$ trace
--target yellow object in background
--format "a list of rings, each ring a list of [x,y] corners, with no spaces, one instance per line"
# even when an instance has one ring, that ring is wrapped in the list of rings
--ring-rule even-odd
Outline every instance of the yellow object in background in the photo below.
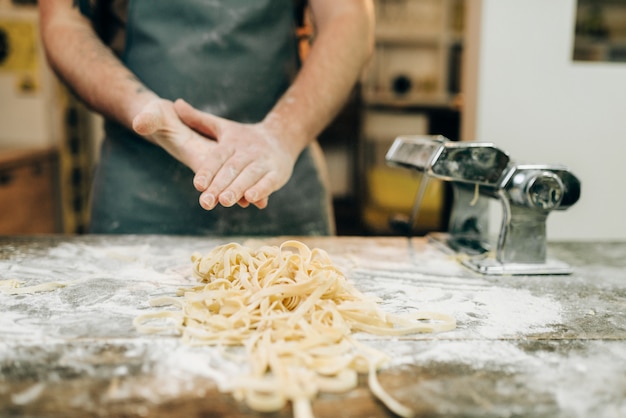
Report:
[[[372,167],[367,174],[367,202],[363,211],[363,220],[368,227],[374,231],[382,233],[389,232],[395,232],[390,230],[390,220],[399,215],[409,217],[413,207],[418,188],[423,177],[414,171],[403,169],[396,169],[388,167]],[[440,230],[443,219],[444,188],[442,182],[435,179],[431,179],[426,189],[420,208],[415,227],[419,231],[423,232]]]
[[[0,36],[3,40],[3,45],[0,50],[5,49],[5,54],[0,53],[0,70],[7,71],[33,71],[37,69],[37,57],[36,40],[37,34],[34,22],[30,21],[4,20],[0,20]]]
[[[0,20],[0,74],[7,73],[15,77],[15,85],[17,90],[22,93],[31,93],[39,90],[37,43],[37,31],[35,22],[26,20]]]

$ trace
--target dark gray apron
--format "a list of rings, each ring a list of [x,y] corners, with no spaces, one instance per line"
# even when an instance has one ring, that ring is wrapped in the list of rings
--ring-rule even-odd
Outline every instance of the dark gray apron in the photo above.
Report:
[[[298,68],[292,0],[130,0],[128,13],[126,47],[123,60],[144,83],[162,97],[173,100],[182,98],[201,110],[237,121],[254,123],[262,120],[289,85]],[[193,172],[162,150],[114,123],[106,122],[106,134],[93,187],[91,233],[143,233],[209,235],[325,235],[331,232],[327,195],[310,149],[305,150],[299,157],[290,180],[282,189],[271,195],[267,209],[231,207],[206,211],[198,205],[199,194],[192,186]]]

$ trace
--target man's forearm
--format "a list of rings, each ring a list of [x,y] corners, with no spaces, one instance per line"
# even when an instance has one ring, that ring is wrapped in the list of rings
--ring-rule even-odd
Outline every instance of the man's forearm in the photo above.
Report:
[[[301,70],[293,84],[279,101],[263,122],[283,140],[292,152],[298,153],[328,125],[341,109],[359,77],[364,65],[372,52],[374,23],[372,6],[370,0],[343,0],[334,4],[335,0],[311,1],[318,34]],[[336,11],[329,9],[337,4],[341,4]]]
[[[49,62],[59,76],[89,107],[108,118],[115,120],[151,142],[161,147],[172,156],[195,171],[202,165],[204,155],[210,152],[211,142],[184,125],[176,113],[173,102],[160,98],[141,83],[97,36],[89,20],[83,16],[75,6],[73,0],[39,0],[40,26]]]
[[[131,129],[134,116],[150,101],[157,97],[154,93],[148,90],[117,58],[108,47],[104,45],[96,35],[89,22],[72,4],[72,0],[40,0],[39,4],[42,35],[49,63],[61,79],[93,110],[117,121]]]

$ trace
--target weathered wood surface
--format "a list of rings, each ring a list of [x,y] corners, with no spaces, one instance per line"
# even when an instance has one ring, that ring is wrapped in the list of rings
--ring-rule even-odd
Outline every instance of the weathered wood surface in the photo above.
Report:
[[[386,311],[434,310],[456,316],[458,329],[437,335],[425,334],[393,339],[363,336],[364,342],[389,353],[394,360],[378,377],[389,392],[423,417],[591,417],[626,417],[626,243],[551,243],[549,255],[572,264],[575,273],[569,276],[517,277],[483,277],[469,271],[423,239],[334,237],[301,239],[310,246],[324,248],[359,289],[379,295]],[[91,416],[236,417],[260,416],[217,389],[239,365],[229,364],[215,348],[183,346],[175,336],[148,336],[137,333],[132,326],[133,317],[150,309],[147,301],[157,295],[173,295],[177,288],[191,284],[189,256],[194,251],[206,252],[227,240],[179,237],[144,236],[102,237],[0,237],[0,280],[15,279],[23,281],[23,286],[56,281],[68,286],[50,292],[22,295],[0,294],[0,416],[30,417],[87,417]],[[391,416],[372,396],[363,378],[358,388],[344,395],[322,395],[312,404],[316,417],[366,417]],[[292,411],[288,407],[270,417],[290,417]],[[277,245],[286,238],[275,238],[264,242]]]

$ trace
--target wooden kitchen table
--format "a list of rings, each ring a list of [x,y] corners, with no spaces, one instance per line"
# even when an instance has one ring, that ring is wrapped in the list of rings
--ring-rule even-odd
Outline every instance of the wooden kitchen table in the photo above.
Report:
[[[453,315],[459,324],[454,331],[393,338],[359,335],[363,342],[388,353],[392,362],[378,374],[381,384],[393,396],[416,411],[418,417],[626,417],[626,243],[550,243],[549,255],[571,264],[573,275],[525,277],[484,277],[463,268],[457,260],[424,239],[333,237],[300,239],[309,246],[324,248],[357,288],[381,297],[381,307],[389,312],[434,311]],[[29,294],[0,293],[0,416],[41,417],[291,417],[290,406],[274,414],[257,414],[217,388],[242,368],[216,347],[187,347],[174,335],[142,335],[131,325],[135,316],[162,308],[149,307],[151,297],[176,294],[176,289],[192,285],[190,255],[195,251],[205,253],[230,239],[153,236],[0,237],[0,280],[20,280],[25,287],[49,282],[66,285],[55,290]],[[316,417],[367,417],[392,416],[371,394],[363,377],[358,388],[345,394],[323,394],[311,404]],[[271,238],[263,242],[277,245],[287,238]]]

